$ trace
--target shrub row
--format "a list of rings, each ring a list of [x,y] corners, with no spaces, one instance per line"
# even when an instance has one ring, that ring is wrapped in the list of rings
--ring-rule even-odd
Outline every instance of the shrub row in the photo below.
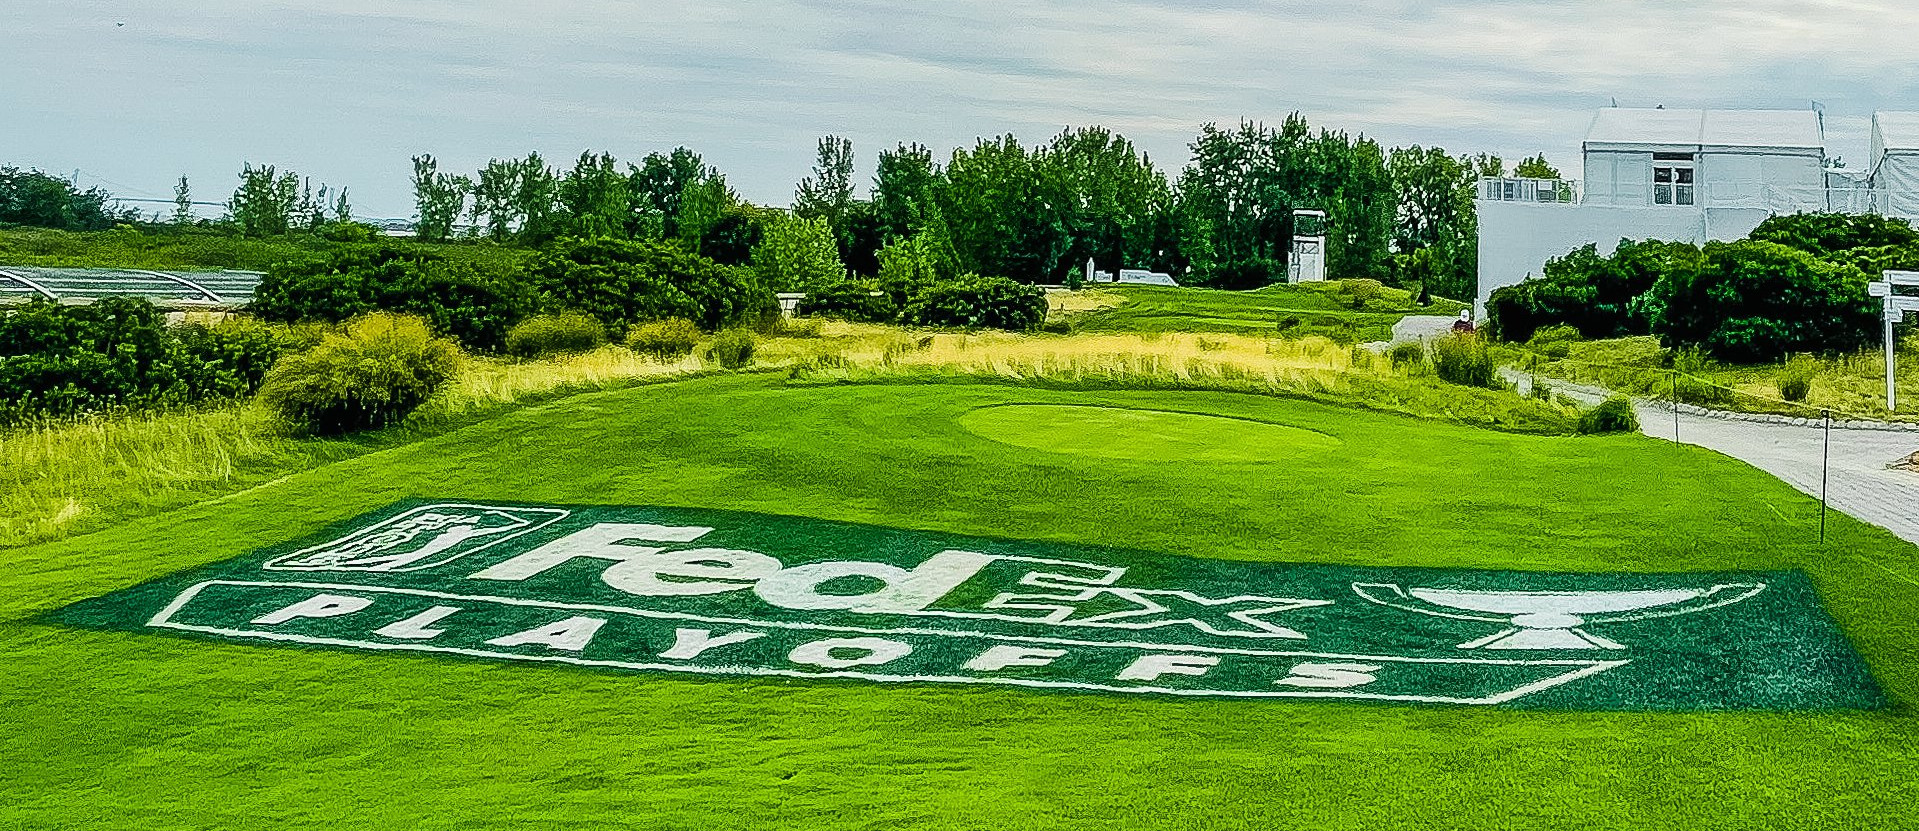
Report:
[[[1003,329],[1013,331],[1032,331],[1045,322],[1048,305],[1043,289],[1004,278],[966,275],[956,279],[910,286],[903,305],[893,295],[858,281],[845,281],[809,293],[799,306],[798,314],[877,323],[902,322],[911,325]]]

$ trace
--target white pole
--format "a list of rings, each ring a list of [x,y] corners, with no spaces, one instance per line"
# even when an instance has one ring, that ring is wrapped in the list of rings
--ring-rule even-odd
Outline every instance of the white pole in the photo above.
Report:
[[[1895,371],[1895,334],[1894,315],[1896,314],[1893,297],[1887,296],[1886,301],[1886,309],[1883,315],[1885,336],[1886,391],[1887,409],[1889,414],[1896,411]]]

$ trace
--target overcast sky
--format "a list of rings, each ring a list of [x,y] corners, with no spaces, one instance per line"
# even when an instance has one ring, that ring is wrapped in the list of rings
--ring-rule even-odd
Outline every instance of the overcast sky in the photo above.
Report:
[[[1200,123],[1280,119],[1296,109],[1317,125],[1365,133],[1389,145],[1424,144],[1517,157],[1539,150],[1576,178],[1578,144],[1596,106],[1799,108],[1825,104],[1829,152],[1862,167],[1872,110],[1919,110],[1919,65],[1910,46],[1919,4],[1873,0],[1726,0],[1575,2],[1480,0],[1319,0],[1315,2],[1063,0],[889,3],[848,0],[0,0],[0,163],[41,168],[125,195],[166,197],[179,174],[191,176],[196,199],[225,200],[243,161],[272,164],[350,188],[360,216],[411,217],[409,157],[430,151],[456,171],[536,149],[559,163],[590,147],[628,160],[683,144],[703,153],[748,199],[784,205],[811,163],[817,136],[832,133],[853,138],[862,181],[869,181],[876,151],[905,140],[927,143],[940,155],[979,136],[1011,132],[1034,144],[1067,125],[1103,124],[1127,135],[1165,167],[1178,168]]]

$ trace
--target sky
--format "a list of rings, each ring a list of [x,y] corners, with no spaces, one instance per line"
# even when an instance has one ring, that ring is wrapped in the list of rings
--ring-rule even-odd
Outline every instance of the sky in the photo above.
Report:
[[[857,0],[0,0],[0,30],[9,49],[0,64],[0,165],[39,168],[123,195],[169,199],[178,176],[188,175],[195,200],[224,201],[243,163],[272,164],[349,190],[359,217],[411,218],[410,157],[430,152],[454,172],[535,150],[562,164],[589,148],[629,161],[685,144],[723,171],[734,188],[757,203],[786,204],[812,164],[818,136],[836,134],[854,141],[860,181],[869,182],[877,152],[905,141],[927,144],[938,155],[1008,131],[1033,145],[1069,126],[1100,124],[1123,133],[1168,171],[1179,168],[1201,123],[1277,122],[1297,110],[1313,124],[1368,135],[1389,146],[1417,144],[1517,158],[1541,151],[1569,177],[1579,178],[1578,146],[1595,108],[1611,105],[1825,110],[1828,152],[1863,168],[1872,110],[1919,110],[1919,67],[1910,46],[1919,4],[1877,0],[1737,0],[1540,2],[1499,0],[1320,0],[1313,2],[1086,0],[885,3]]]

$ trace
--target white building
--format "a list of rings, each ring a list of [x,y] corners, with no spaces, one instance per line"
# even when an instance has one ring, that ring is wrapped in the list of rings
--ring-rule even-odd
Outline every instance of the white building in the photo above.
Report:
[[[1479,192],[1478,310],[1494,290],[1540,274],[1545,262],[1591,242],[1608,255],[1623,238],[1698,242],[1741,239],[1769,215],[1792,212],[1877,210],[1896,216],[1919,217],[1919,114],[1879,113],[1874,117],[1872,170],[1865,175],[1827,166],[1822,121],[1815,111],[1637,109],[1609,108],[1597,111],[1583,145],[1584,186],[1564,180],[1484,179]]]

